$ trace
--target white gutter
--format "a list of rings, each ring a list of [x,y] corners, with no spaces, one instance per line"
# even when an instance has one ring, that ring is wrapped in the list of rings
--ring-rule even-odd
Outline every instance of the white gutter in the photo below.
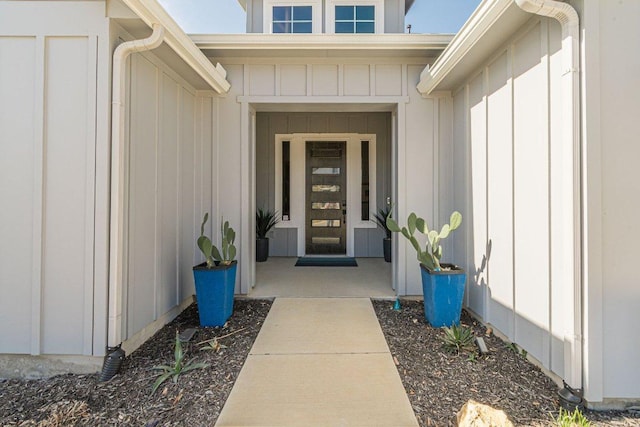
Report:
[[[213,89],[220,94],[227,93],[230,89],[231,85],[226,79],[226,73],[220,65],[214,66],[211,62],[195,45],[180,27],[162,7],[156,0],[121,0],[144,22],[150,26],[155,23],[161,24],[165,29],[164,42],[209,85]]]
[[[164,27],[158,24],[152,24],[153,32],[148,38],[124,42],[116,48],[113,55],[112,102],[111,160],[110,244],[109,297],[108,340],[108,347],[114,347],[122,342],[122,290],[123,280],[122,273],[124,241],[124,161],[125,115],[124,100],[126,89],[125,85],[126,65],[127,56],[135,52],[141,52],[155,49],[162,44],[165,33]]]
[[[566,204],[562,209],[564,216],[562,223],[568,226],[563,230],[564,234],[561,238],[573,242],[572,253],[566,250],[561,259],[555,259],[560,263],[573,266],[571,271],[566,274],[566,281],[572,284],[572,292],[566,292],[567,302],[572,301],[572,304],[565,304],[565,346],[569,346],[570,356],[569,361],[565,356],[565,382],[573,388],[582,388],[582,255],[581,232],[582,179],[581,170],[580,103],[579,80],[579,16],[573,7],[569,4],[553,0],[514,0],[523,11],[556,19],[562,26],[562,117],[563,163],[570,167],[571,171],[561,183],[565,196]]]

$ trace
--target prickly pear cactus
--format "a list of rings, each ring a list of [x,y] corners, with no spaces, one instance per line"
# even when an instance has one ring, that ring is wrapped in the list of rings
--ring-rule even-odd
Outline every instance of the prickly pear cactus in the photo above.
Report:
[[[230,227],[229,222],[222,219],[221,224],[221,251],[214,245],[208,237],[204,235],[204,229],[205,225],[208,220],[208,213],[205,213],[201,227],[201,234],[197,241],[197,245],[205,257],[207,268],[211,268],[215,266],[216,262],[223,265],[228,265],[235,260],[236,254],[236,248],[234,244],[236,234],[232,227]]]
[[[462,216],[457,210],[451,214],[449,223],[442,226],[441,231],[434,230],[430,230],[426,221],[412,212],[407,219],[407,226],[402,228],[388,215],[386,222],[389,229],[393,232],[401,233],[406,238],[407,238],[416,251],[418,261],[425,265],[429,270],[437,271],[441,270],[440,260],[442,255],[442,250],[441,241],[449,236],[450,232],[458,228],[461,224],[462,220]],[[415,236],[416,230],[427,237],[427,242],[423,250]]]

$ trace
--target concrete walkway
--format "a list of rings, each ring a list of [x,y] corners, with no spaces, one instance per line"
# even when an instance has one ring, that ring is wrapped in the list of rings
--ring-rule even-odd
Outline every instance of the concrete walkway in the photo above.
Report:
[[[270,311],[216,424],[220,426],[418,426],[417,422],[369,299],[365,298],[277,298]]]

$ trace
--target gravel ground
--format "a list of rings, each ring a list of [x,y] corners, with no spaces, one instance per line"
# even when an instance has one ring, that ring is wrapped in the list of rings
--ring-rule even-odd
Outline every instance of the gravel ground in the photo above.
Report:
[[[171,426],[211,426],[215,423],[270,308],[271,301],[237,299],[234,314],[224,328],[199,328],[197,308],[192,305],[125,360],[121,372],[107,383],[98,382],[98,375],[63,375],[44,380],[0,380],[0,426],[140,426],[148,427]],[[490,355],[471,360],[466,356],[454,356],[443,351],[440,344],[441,331],[424,324],[421,302],[403,301],[401,311],[393,311],[390,301],[374,301],[374,306],[417,417],[422,426],[441,426],[454,425],[455,414],[469,398],[504,410],[516,425],[530,426],[551,425],[558,410],[555,384],[517,352],[509,348],[495,336],[487,335],[485,328],[463,313],[463,323],[473,326],[476,334],[484,336],[491,350]],[[191,342],[184,344],[186,359],[209,363],[209,367],[188,372],[180,376],[176,384],[166,381],[153,396],[151,390],[157,374],[151,367],[172,362],[176,329],[180,332],[188,328],[198,328]],[[640,426],[640,415],[626,412],[586,413],[596,426]],[[203,351],[198,343],[222,336],[219,342],[227,348]]]
[[[146,426],[210,426],[214,424],[271,306],[271,301],[237,299],[234,312],[224,328],[200,328],[196,304],[192,305],[172,322],[164,327],[142,346],[125,359],[120,373],[108,382],[98,382],[98,375],[63,375],[44,380],[8,380],[0,383],[0,426]],[[187,360],[209,363],[207,368],[190,371],[180,376],[177,384],[167,380],[153,396],[151,390],[157,374],[151,367],[164,364],[169,365],[174,361],[175,332],[195,327],[199,328],[190,342],[182,344]],[[201,351],[198,343],[229,334],[233,334],[218,341],[228,347],[215,350]]]
[[[430,327],[424,320],[422,301],[402,301],[400,312],[392,310],[393,303],[388,301],[373,301],[375,310],[413,408],[421,426],[440,426],[455,425],[455,415],[468,399],[472,399],[504,411],[515,425],[528,426],[555,426],[554,420],[558,413],[557,385],[535,366],[528,362],[522,352],[509,346],[464,312],[461,319],[461,324],[472,327],[476,336],[482,336],[490,350],[488,355],[471,359],[468,354],[454,356],[444,351],[441,344],[442,330]],[[628,412],[599,412],[585,411],[593,426],[640,426],[640,414]]]

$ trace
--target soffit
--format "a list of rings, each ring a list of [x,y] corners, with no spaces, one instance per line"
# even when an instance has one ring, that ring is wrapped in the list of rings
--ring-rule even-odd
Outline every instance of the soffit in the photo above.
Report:
[[[230,57],[356,57],[403,57],[432,58],[438,56],[448,44],[453,37],[452,35],[412,34],[356,35],[313,34],[309,35],[269,34],[255,34],[191,35],[191,40],[209,57],[221,58]]]
[[[470,74],[479,69],[490,56],[494,55],[502,47],[506,47],[507,42],[517,30],[533,17],[519,8],[513,0],[484,0],[456,35],[434,64],[423,71],[418,87],[419,91],[426,94],[436,91],[455,91]]]
[[[109,17],[117,23],[134,38],[138,39],[149,37],[152,24],[160,24],[166,29],[163,44],[152,52],[164,61],[198,90],[209,90],[213,89],[219,93],[224,93],[229,90],[230,84],[226,79],[223,71],[216,68],[193,43],[190,39],[160,5],[156,0],[115,0],[109,2],[107,12]]]

